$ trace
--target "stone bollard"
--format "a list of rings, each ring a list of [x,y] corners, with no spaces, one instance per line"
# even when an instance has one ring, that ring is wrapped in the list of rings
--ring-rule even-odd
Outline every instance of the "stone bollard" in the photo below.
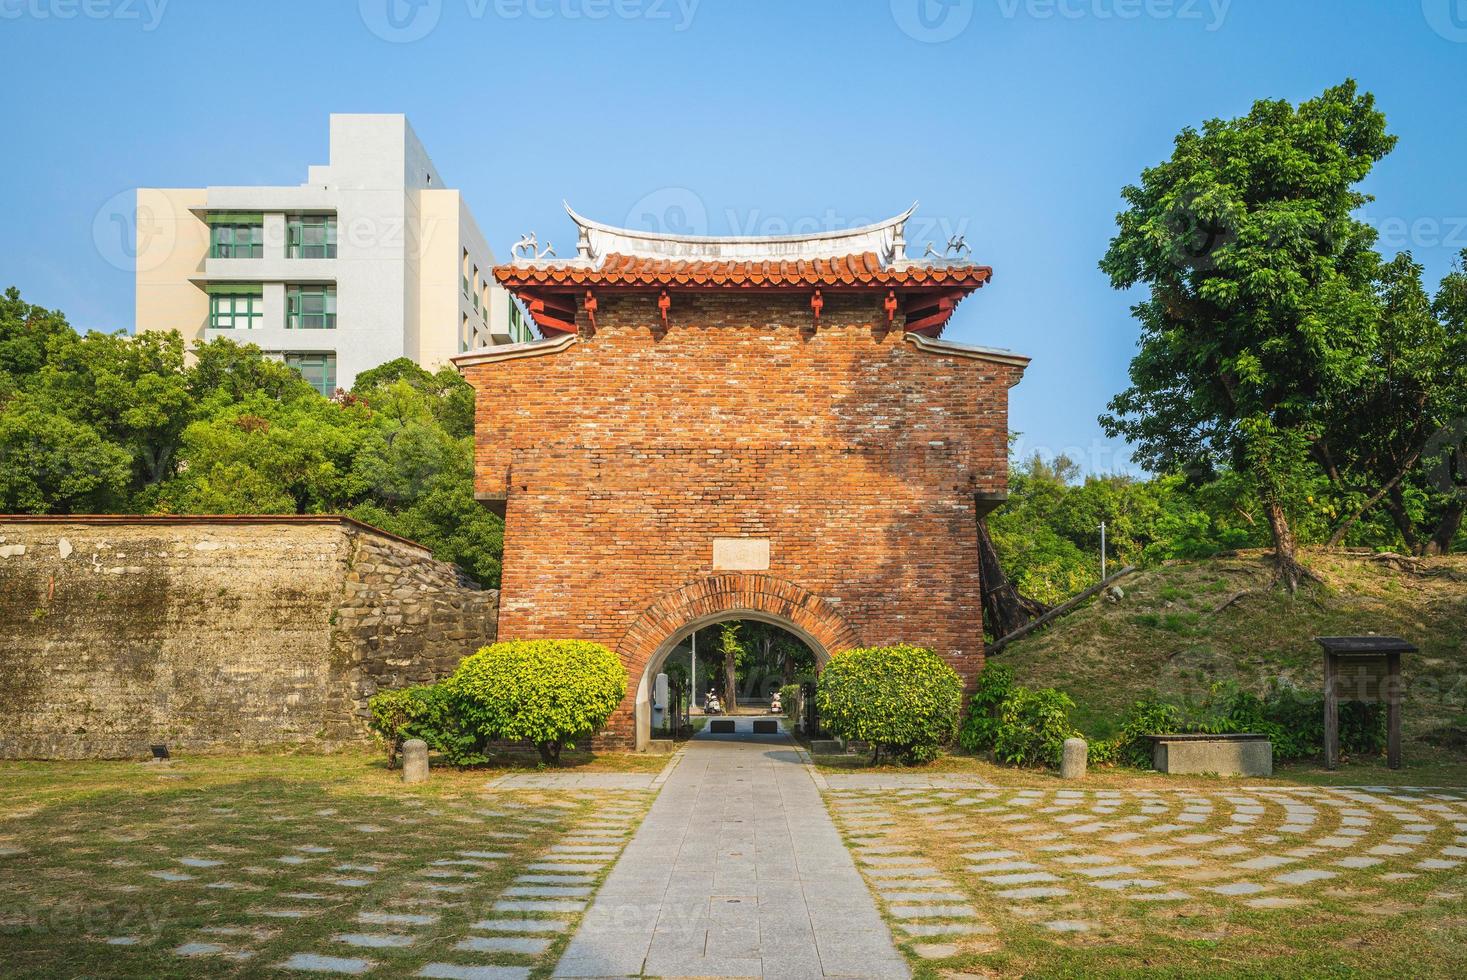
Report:
[[[1060,772],[1060,777],[1067,780],[1083,778],[1086,774],[1088,753],[1088,743],[1082,738],[1069,738],[1063,744],[1063,751]]]
[[[429,773],[428,748],[425,741],[418,739],[411,739],[404,742],[402,749],[403,767],[403,782],[409,784],[418,783],[427,781]]]

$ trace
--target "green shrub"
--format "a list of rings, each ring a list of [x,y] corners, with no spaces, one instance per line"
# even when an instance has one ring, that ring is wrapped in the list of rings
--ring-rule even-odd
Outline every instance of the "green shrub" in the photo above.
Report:
[[[385,743],[389,768],[394,766],[404,742],[414,738],[422,739],[449,764],[465,765],[483,762],[483,739],[466,729],[452,697],[444,685],[438,684],[383,691],[369,698],[370,727]]]
[[[455,707],[468,730],[486,739],[526,740],[534,744],[546,764],[558,764],[561,750],[600,729],[625,696],[628,674],[614,653],[600,644],[571,640],[506,641],[487,646],[465,659],[445,684],[455,699]]]
[[[1001,705],[1014,688],[1014,676],[1012,667],[1006,664],[987,663],[979,676],[975,690],[969,699],[968,708],[959,737],[959,743],[967,751],[980,752],[993,750],[999,727]]]
[[[905,645],[846,650],[832,658],[818,678],[817,701],[822,726],[839,737],[869,742],[874,746],[873,763],[879,762],[883,748],[910,764],[931,761],[956,734],[962,695],[959,676],[932,650]]]
[[[960,739],[963,748],[975,752],[991,751],[997,761],[1017,765],[1057,765],[1061,754],[1064,740],[1077,734],[1068,716],[1075,705],[1068,695],[1054,689],[1031,689],[1015,685],[1013,670],[1008,664],[985,665],[969,703]]]
[[[999,762],[1027,766],[1038,765],[1055,766],[1059,762],[1065,740],[1077,734],[1068,717],[1075,704],[1069,696],[1055,689],[1033,690],[1015,686],[1000,704],[998,723],[994,738],[993,751]]]
[[[1151,769],[1153,747],[1149,736],[1160,734],[1178,734],[1197,730],[1195,726],[1184,723],[1182,710],[1175,704],[1152,699],[1136,701],[1131,707],[1120,730],[1113,739],[1101,744],[1098,761],[1114,762],[1142,769]]]
[[[798,723],[801,693],[801,684],[789,684],[781,687],[779,693],[783,715],[792,727]]]
[[[1152,767],[1152,744],[1149,736],[1164,734],[1264,734],[1271,740],[1275,761],[1292,761],[1316,757],[1323,752],[1323,697],[1280,684],[1262,697],[1230,687],[1215,688],[1201,705],[1183,705],[1152,698],[1136,702],[1129,711],[1120,731],[1113,740],[1092,747],[1092,761],[1112,761],[1140,768]],[[1347,702],[1339,706],[1340,744],[1343,754],[1377,755],[1385,746],[1385,715],[1382,704]]]

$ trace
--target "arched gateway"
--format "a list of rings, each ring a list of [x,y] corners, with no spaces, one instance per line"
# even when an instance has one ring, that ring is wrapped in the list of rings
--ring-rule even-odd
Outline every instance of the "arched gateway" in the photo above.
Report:
[[[819,667],[833,654],[860,645],[856,631],[830,603],[792,583],[767,575],[734,573],[712,576],[659,598],[631,625],[616,652],[627,667],[635,690],[635,744],[640,749],[649,741],[651,721],[650,696],[652,682],[668,655],[694,631],[713,623],[733,619],[760,620],[783,627],[804,641],[814,653]]]
[[[982,667],[983,641],[976,519],[1002,499],[1006,488],[1008,389],[1020,379],[1028,359],[1005,351],[954,344],[938,339],[957,302],[989,281],[991,269],[961,260],[906,258],[903,229],[911,211],[883,223],[828,234],[758,238],[690,238],[607,227],[570,212],[580,231],[576,259],[523,260],[494,270],[496,281],[523,300],[545,339],[467,353],[454,360],[476,391],[476,494],[506,517],[499,631],[504,638],[568,637],[595,640],[617,650],[632,677],[629,693],[603,736],[611,744],[646,744],[646,678],[693,628],[729,618],[765,619],[799,634],[822,659],[851,646],[906,642],[933,647],[968,680]]]

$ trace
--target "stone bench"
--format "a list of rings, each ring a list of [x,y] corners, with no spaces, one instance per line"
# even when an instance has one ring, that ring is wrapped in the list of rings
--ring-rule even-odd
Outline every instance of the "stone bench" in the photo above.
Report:
[[[1195,773],[1215,773],[1221,775],[1268,776],[1273,772],[1272,747],[1267,736],[1259,734],[1181,734],[1153,736],[1153,765],[1159,771],[1172,774]]]

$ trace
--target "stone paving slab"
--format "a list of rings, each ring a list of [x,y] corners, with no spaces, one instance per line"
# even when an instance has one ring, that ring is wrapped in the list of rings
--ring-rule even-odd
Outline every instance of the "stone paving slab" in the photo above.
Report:
[[[755,740],[694,740],[682,753],[651,810],[600,889],[552,974],[563,978],[678,977],[909,978],[909,970],[827,811],[805,756],[790,741],[768,736]],[[910,861],[894,868],[916,876],[936,870]]]

